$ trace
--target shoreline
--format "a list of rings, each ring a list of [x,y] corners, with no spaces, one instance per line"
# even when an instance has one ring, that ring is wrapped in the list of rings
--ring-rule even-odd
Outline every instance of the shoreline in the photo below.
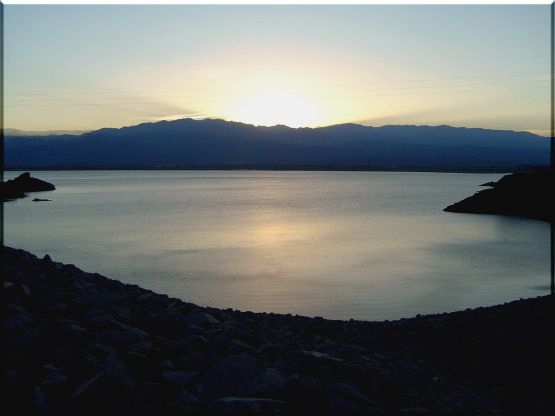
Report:
[[[40,259],[28,252],[5,247],[2,251],[3,260],[6,348],[5,383],[9,405],[35,413],[89,412],[151,414],[290,414],[296,412],[328,414],[490,412],[548,414],[555,408],[550,386],[551,369],[548,365],[553,348],[554,298],[550,296],[519,300],[496,306],[389,321],[348,321],[202,307],[60,263],[53,262],[48,255]]]
[[[504,176],[496,182],[490,182],[480,185],[488,188],[452,204],[444,208],[444,212],[461,213],[505,215],[513,216],[542,221],[549,223],[555,220],[553,212],[554,207],[549,198],[549,189],[553,189],[554,177],[552,171],[546,169],[529,172],[512,173]]]
[[[427,173],[461,173],[484,174],[506,174],[516,171],[521,171],[525,172],[532,171],[536,167],[501,167],[483,168],[415,167],[394,167],[390,168],[384,167],[369,167],[363,166],[359,167],[339,166],[335,167],[309,166],[285,166],[281,167],[277,166],[266,167],[260,166],[245,167],[237,166],[220,166],[212,167],[208,166],[188,167],[139,167],[100,167],[96,166],[88,167],[56,167],[27,166],[23,167],[9,167],[4,169],[4,171],[16,172],[31,171],[264,171],[287,172],[374,172]]]

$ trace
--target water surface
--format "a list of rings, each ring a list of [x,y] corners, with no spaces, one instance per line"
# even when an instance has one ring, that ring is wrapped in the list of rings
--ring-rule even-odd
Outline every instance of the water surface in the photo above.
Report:
[[[481,189],[478,185],[502,177],[498,174],[344,172],[196,171],[35,171],[32,175],[56,184],[57,190],[4,204],[5,244],[30,251],[40,256],[47,254],[60,261],[202,305],[345,319],[389,319],[482,306],[548,293],[549,275],[549,224],[538,221],[501,216],[445,213],[442,208]],[[31,202],[34,197],[50,198],[53,202]],[[15,176],[20,172],[6,172],[5,180]]]

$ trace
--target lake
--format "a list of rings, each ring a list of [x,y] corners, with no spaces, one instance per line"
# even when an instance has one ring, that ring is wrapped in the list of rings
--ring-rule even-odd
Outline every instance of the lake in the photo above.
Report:
[[[442,208],[479,190],[482,183],[499,179],[501,174],[367,172],[192,171],[32,171],[33,176],[54,183],[58,189],[4,204],[4,244],[30,251],[39,256],[49,253],[55,261],[75,264],[80,268],[205,306],[350,319],[383,320],[497,304],[507,301],[549,293],[549,225],[543,222],[503,216],[445,213]],[[5,181],[21,172],[5,172]],[[34,196],[53,200],[33,203]]]

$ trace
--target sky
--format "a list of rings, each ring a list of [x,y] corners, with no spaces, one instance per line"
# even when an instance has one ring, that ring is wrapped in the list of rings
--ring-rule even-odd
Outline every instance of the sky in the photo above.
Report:
[[[549,104],[550,38],[549,5],[455,5],[263,6],[123,5],[119,6],[83,5],[8,5],[4,7],[4,126],[25,130],[90,130],[105,127],[118,127],[165,119],[210,117],[261,125],[285,124],[294,127],[312,127],[351,122],[368,125],[401,124],[448,125],[532,131],[547,136],[550,122]]]

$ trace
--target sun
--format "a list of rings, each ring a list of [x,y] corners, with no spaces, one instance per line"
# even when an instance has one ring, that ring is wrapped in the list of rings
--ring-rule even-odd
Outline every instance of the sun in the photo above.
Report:
[[[286,125],[290,127],[308,127],[316,126],[321,120],[317,104],[307,96],[300,93],[281,90],[269,90],[259,91],[242,99],[236,104],[234,114],[230,115],[233,120],[264,126],[281,125]]]

